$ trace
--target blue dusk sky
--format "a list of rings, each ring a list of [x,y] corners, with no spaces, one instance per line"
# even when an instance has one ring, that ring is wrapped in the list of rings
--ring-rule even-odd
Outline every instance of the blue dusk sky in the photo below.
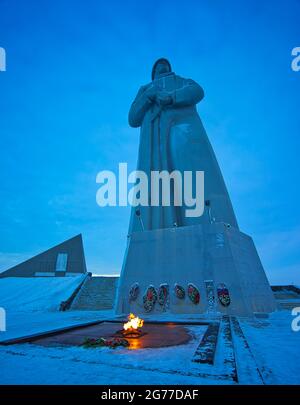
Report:
[[[117,170],[119,162],[128,162],[129,170],[135,170],[139,140],[139,129],[130,128],[127,119],[129,107],[140,85],[149,83],[153,61],[162,56],[170,59],[174,71],[184,77],[193,78],[205,89],[205,99],[198,104],[198,110],[216,154],[227,185],[241,230],[253,237],[271,284],[288,283],[300,284],[300,214],[299,205],[300,117],[299,110],[300,88],[300,73],[291,69],[292,49],[300,45],[300,2],[296,0],[278,1],[191,1],[148,1],[0,0],[0,46],[7,51],[7,71],[0,73],[0,121],[1,149],[0,272],[78,233],[83,234],[88,270],[100,274],[118,274],[122,264],[130,212],[130,207],[99,207],[96,203],[96,174],[101,170]]]

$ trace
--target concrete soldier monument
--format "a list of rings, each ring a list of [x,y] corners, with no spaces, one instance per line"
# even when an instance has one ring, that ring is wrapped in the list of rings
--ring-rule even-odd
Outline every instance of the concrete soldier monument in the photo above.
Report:
[[[148,202],[137,200],[131,214],[127,247],[122,268],[116,303],[116,313],[156,313],[168,311],[172,313],[192,313],[212,315],[218,312],[239,315],[250,315],[256,312],[272,312],[275,308],[275,301],[263,268],[251,237],[240,232],[230,199],[215,155],[195,106],[204,96],[204,91],[195,81],[181,77],[174,73],[168,60],[162,58],[155,62],[152,71],[152,81],[139,90],[129,112],[129,124],[133,127],[140,127],[140,141],[137,170],[146,174],[149,181],[148,188]],[[204,194],[200,205],[197,187],[199,184],[197,174],[204,172]],[[164,204],[164,193],[160,199],[160,192],[165,180],[169,180],[168,195]],[[155,188],[152,181],[155,173],[159,175],[160,184]],[[186,184],[186,180],[190,180],[190,190]],[[191,190],[196,194],[195,199],[191,194]],[[191,203],[195,204],[195,208],[191,210]]]

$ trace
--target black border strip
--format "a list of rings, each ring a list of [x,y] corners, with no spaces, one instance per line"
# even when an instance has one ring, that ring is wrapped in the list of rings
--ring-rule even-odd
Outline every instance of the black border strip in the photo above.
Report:
[[[112,385],[108,386],[100,385],[78,385],[74,386],[70,385],[5,385],[0,386],[0,395],[1,399],[17,399],[22,400],[30,399],[31,401],[45,399],[52,401],[59,399],[73,400],[73,399],[86,401],[89,400],[94,400],[117,399],[112,397],[120,392],[131,393],[135,393],[133,403],[143,401],[150,395],[147,399],[159,399],[158,396],[163,395],[166,390],[168,391],[165,399],[176,399],[168,397],[176,390],[179,396],[194,395],[194,398],[176,398],[181,399],[209,400],[209,404],[214,399],[221,401],[223,404],[225,400],[235,400],[239,401],[244,398],[250,400],[256,399],[265,400],[269,399],[273,400],[284,401],[288,399],[299,399],[300,391],[300,386],[292,385],[271,385],[267,386],[263,385],[217,385],[211,386],[203,385],[199,386],[193,385]],[[124,398],[119,398],[124,400],[128,403],[129,401]]]

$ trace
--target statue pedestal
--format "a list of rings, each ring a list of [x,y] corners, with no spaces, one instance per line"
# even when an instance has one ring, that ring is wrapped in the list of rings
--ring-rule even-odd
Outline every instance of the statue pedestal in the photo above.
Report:
[[[169,302],[166,308],[161,307],[157,301],[151,313],[156,314],[166,312],[184,314],[214,314],[218,312],[230,315],[251,316],[256,312],[273,312],[276,308],[275,301],[263,268],[251,237],[234,228],[222,223],[213,223],[206,226],[198,225],[139,232],[134,232],[129,239],[119,283],[115,309],[118,314],[128,314],[130,311],[139,315],[146,312],[143,305],[143,296],[149,285],[153,285],[157,291],[161,284],[169,284]],[[226,308],[218,300],[217,288],[220,283],[224,283],[229,291],[231,302]],[[200,302],[196,305],[188,298],[187,287],[189,283],[195,284],[200,293]],[[131,287],[134,283],[138,283],[140,291],[136,301],[130,301],[129,294]],[[185,288],[186,295],[184,299],[177,298],[174,292],[175,282]]]

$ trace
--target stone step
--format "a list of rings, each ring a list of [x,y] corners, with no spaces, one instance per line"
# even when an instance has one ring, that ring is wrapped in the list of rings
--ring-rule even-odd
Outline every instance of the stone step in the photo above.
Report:
[[[279,300],[278,305],[279,303],[279,308],[281,309],[285,309],[292,310],[293,308],[300,307],[300,301],[286,301],[286,302],[284,301],[280,302]]]
[[[74,301],[71,307],[72,310],[91,310],[112,309],[114,305],[114,301],[118,279],[118,277],[106,277],[92,277],[86,281],[78,295]]]
[[[281,293],[283,292],[277,293],[276,292],[274,293],[275,299],[280,300],[292,299],[296,299],[299,298],[299,295],[294,292]]]

